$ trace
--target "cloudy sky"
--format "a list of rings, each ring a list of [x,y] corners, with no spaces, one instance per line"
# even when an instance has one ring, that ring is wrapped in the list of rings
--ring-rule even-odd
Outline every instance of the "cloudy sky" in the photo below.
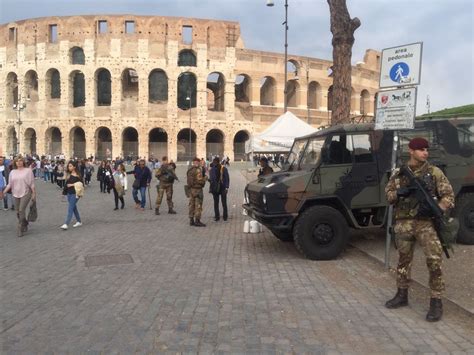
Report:
[[[353,63],[362,59],[366,48],[381,49],[420,41],[424,42],[421,85],[418,94],[417,114],[426,113],[426,99],[429,94],[432,111],[454,106],[474,103],[474,0],[346,0],[352,17],[358,16],[363,25],[356,31],[356,40],[353,50]],[[93,14],[124,14],[176,16],[232,20],[240,22],[244,42],[247,48],[269,51],[283,52],[284,28],[282,24],[284,17],[284,0],[274,0],[276,6],[266,7],[266,0],[82,0],[78,1],[64,0],[0,0],[0,23],[29,18],[58,15]],[[332,60],[332,52],[328,5],[326,0],[289,0],[289,53]]]

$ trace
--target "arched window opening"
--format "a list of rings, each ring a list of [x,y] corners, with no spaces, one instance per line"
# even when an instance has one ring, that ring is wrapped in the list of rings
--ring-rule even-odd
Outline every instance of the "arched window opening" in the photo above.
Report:
[[[128,127],[123,131],[122,136],[122,155],[125,157],[129,157],[133,159],[138,156],[139,143],[138,140],[138,133],[136,129],[131,127]]]
[[[275,81],[276,80],[271,77],[267,76],[263,78],[262,78],[261,82],[260,95],[260,105],[265,105],[274,106],[275,104]]]
[[[212,129],[207,133],[206,138],[206,157],[211,161],[213,157],[217,156],[222,159],[224,156],[224,136],[223,132],[217,129]]]
[[[25,89],[26,99],[31,101],[32,102],[36,102],[39,100],[38,89],[38,76],[36,72],[32,70],[31,70],[26,73],[25,78]]]
[[[318,82],[313,81],[309,84],[308,89],[308,107],[311,109],[320,109],[321,103],[321,97],[320,99],[321,93],[321,87]]]
[[[366,115],[369,113],[370,109],[370,95],[368,91],[364,89],[365,90],[362,90],[360,97],[360,114],[362,115]]]
[[[10,72],[7,76],[7,92],[6,90],[7,98],[7,104],[10,108],[11,107],[18,104],[18,79],[16,74],[12,72]]]
[[[296,107],[298,106],[299,98],[299,85],[297,81],[293,79],[294,80],[289,80],[287,83],[287,91],[286,95],[287,105],[289,107]]]
[[[207,89],[211,91],[213,95],[211,97],[212,101],[208,99],[208,110],[217,111],[224,111],[225,87],[225,81],[224,76],[220,73],[214,72],[209,74],[207,80]]]
[[[333,86],[331,85],[328,90],[327,103],[328,111],[332,111],[333,109]]]
[[[168,137],[167,133],[164,129],[160,128],[155,128],[150,131],[149,136],[149,156],[152,158],[160,159],[164,156],[168,156]]]
[[[150,73],[149,78],[149,103],[157,103],[164,102],[168,100],[168,80],[167,76],[165,72],[161,70],[155,69]]]
[[[80,107],[85,106],[85,81],[84,74],[81,72],[76,71],[72,73],[72,93],[73,107]]]
[[[238,102],[250,102],[250,90],[251,84],[249,75],[241,74],[236,77],[235,86],[235,101]]]
[[[122,98],[130,98],[138,100],[139,86],[139,82],[138,73],[133,69],[125,69],[122,75]]]
[[[186,49],[181,51],[180,50],[178,57],[178,66],[197,66],[197,61],[196,56],[192,50],[188,50]]]
[[[177,138],[177,161],[185,161],[193,159],[196,154],[196,133],[191,129],[187,128],[179,131]]]
[[[233,143],[234,149],[234,160],[236,161],[243,160],[247,160],[247,156],[245,153],[245,145],[247,140],[248,142],[249,138],[249,133],[246,131],[242,130],[240,131],[239,131],[235,134]]]
[[[85,65],[85,55],[83,49],[79,47],[73,47],[71,50],[71,64]]]
[[[109,71],[105,69],[100,69],[97,74],[97,102],[98,106],[111,106],[111,75]]]
[[[196,99],[197,89],[196,76],[192,73],[186,72],[181,74],[178,78],[178,82],[177,89],[178,89],[177,102],[178,108],[185,110],[187,109],[196,107]]]

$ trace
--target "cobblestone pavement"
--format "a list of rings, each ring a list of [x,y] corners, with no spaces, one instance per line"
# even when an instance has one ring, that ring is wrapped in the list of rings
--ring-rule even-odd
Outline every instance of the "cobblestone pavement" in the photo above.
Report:
[[[142,212],[135,210],[128,192],[125,210],[113,211],[113,195],[99,194],[97,184],[89,188],[79,206],[84,226],[63,232],[58,228],[63,222],[66,207],[56,187],[39,181],[39,219],[22,239],[15,237],[15,217],[12,211],[0,211],[0,337],[2,353],[86,352],[121,353],[166,352],[333,353],[405,353],[409,352],[474,353],[474,320],[448,305],[443,321],[433,324],[424,320],[428,304],[427,290],[415,288],[411,294],[411,306],[398,310],[388,310],[382,305],[394,292],[394,280],[380,265],[351,247],[336,261],[314,262],[303,259],[291,243],[280,242],[268,232],[250,235],[242,233],[243,217],[240,207],[245,180],[237,167],[231,170],[230,218],[228,222],[213,222],[210,194],[205,195],[203,221],[209,225],[206,229],[189,227],[182,182],[175,186],[177,215],[155,215],[149,210]],[[135,263],[110,266],[85,266],[86,255],[130,254]],[[178,174],[184,177],[184,167],[179,167]]]

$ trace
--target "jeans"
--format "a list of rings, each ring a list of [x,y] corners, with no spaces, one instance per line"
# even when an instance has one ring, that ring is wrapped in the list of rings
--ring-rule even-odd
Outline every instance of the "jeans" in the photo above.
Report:
[[[8,209],[8,201],[9,197],[8,197],[9,195],[12,196],[11,193],[5,193],[4,196],[3,200],[4,208],[4,209]],[[12,202],[12,207],[14,204],[14,202]]]
[[[145,208],[146,202],[146,191],[147,187],[140,187],[140,189],[133,189],[132,194],[134,200],[136,204],[140,204],[141,208]],[[140,191],[141,199],[142,200],[138,200],[138,191]]]
[[[220,197],[222,202],[223,210],[223,219],[227,221],[228,216],[227,203],[227,192],[224,188],[220,193],[213,193],[214,204],[214,208],[215,218],[220,218],[219,205],[219,195]]]
[[[45,169],[43,177],[45,182],[49,181],[50,177],[50,172],[46,170]]]
[[[68,208],[67,216],[65,222],[67,226],[71,221],[73,215],[73,213],[75,217],[77,222],[81,222],[81,220],[78,209],[77,208],[77,203],[79,199],[77,198],[75,193],[73,194],[67,194]]]

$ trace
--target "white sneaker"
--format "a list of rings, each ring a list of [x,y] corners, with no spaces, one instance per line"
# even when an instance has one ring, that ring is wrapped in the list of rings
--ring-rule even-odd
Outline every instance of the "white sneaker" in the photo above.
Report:
[[[77,222],[73,225],[73,229],[74,228],[82,226],[82,223],[81,222]]]
[[[64,225],[60,226],[61,229],[66,230],[68,229],[68,225],[66,224],[62,224]]]

